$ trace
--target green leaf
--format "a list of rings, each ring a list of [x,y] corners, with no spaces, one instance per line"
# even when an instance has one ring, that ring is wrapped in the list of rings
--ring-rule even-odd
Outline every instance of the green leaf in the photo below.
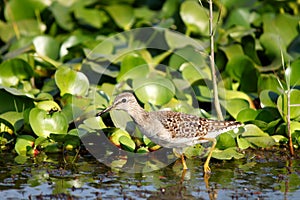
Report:
[[[81,72],[77,72],[67,67],[61,67],[56,71],[55,76],[55,81],[57,85],[61,92],[61,96],[62,96],[67,93],[74,95],[81,96],[83,96],[87,94],[89,87],[89,81],[87,77]]]
[[[287,48],[283,42],[281,37],[277,34],[279,33],[270,32],[266,32],[261,35],[260,39],[259,39],[261,44],[265,50],[265,52],[269,59],[272,60],[281,58],[281,51],[285,60],[289,60],[291,59],[289,55],[288,55],[286,51],[282,51],[282,50]]]
[[[95,28],[102,28],[103,24],[109,20],[104,11],[99,10],[95,9],[86,9],[85,7],[81,6],[77,6],[74,10],[74,14],[79,23],[83,25],[87,25],[91,26]]]
[[[34,139],[35,141],[34,137],[33,137],[29,135],[21,135],[19,136],[18,136],[16,141],[15,148],[15,149],[19,156],[20,155],[26,156],[27,152],[27,147],[32,148],[34,144]]]
[[[260,112],[259,110],[256,110],[249,108],[242,110],[238,113],[236,120],[242,122],[246,122],[251,120],[255,120],[257,116]]]
[[[146,76],[149,72],[149,68],[147,64],[147,63],[142,56],[137,53],[133,52],[124,57],[122,60],[120,71],[119,76],[118,74],[117,81],[119,82],[124,81],[130,79],[134,79],[140,77],[146,77]]]
[[[231,158],[240,159],[244,157],[244,154],[237,152],[237,151],[236,147],[230,147],[232,148],[228,148],[224,150],[215,149],[213,152],[212,157],[220,160],[230,160],[233,159]]]
[[[226,132],[227,133],[224,133],[220,135],[219,136],[217,142],[218,140],[216,147],[217,148],[221,150],[224,150],[231,147],[235,147],[236,145],[235,139],[233,137],[230,133]]]
[[[237,137],[237,143],[239,148],[243,150],[248,148],[252,146],[251,145],[246,139],[241,137]]]
[[[249,108],[249,104],[246,100],[242,99],[229,99],[231,100],[224,101],[220,101],[221,105],[226,108],[226,109],[230,115],[234,117],[236,119],[240,111],[245,109]]]
[[[277,50],[276,45],[280,43],[282,44],[282,49],[286,49],[288,46],[292,41],[299,33],[298,32],[297,25],[298,27],[299,19],[297,15],[293,16],[287,13],[285,13],[275,14],[271,12],[267,12],[267,13],[263,15],[263,27],[264,31],[266,34],[266,36],[262,35],[266,39],[271,43],[269,44],[273,43],[275,46],[271,45],[267,46],[269,51],[271,49],[274,53],[274,55],[279,54],[280,54],[280,51],[276,52],[275,51]],[[275,47],[275,48],[272,49],[272,47]]]
[[[14,160],[15,162],[19,164],[23,164],[26,163],[26,162],[28,158],[28,157],[23,155],[19,155],[15,157]]]
[[[182,75],[185,80],[186,80],[191,84],[192,84],[197,81],[203,79],[207,79],[211,80],[211,72],[209,68],[207,67],[201,67],[192,65],[190,62],[186,62],[181,65],[179,70],[182,71]]]
[[[131,139],[131,138],[128,132],[124,130],[120,129],[117,129],[117,130],[113,132],[113,133],[110,137],[111,142],[115,144],[116,146],[120,146],[121,145],[120,142],[120,137],[124,136],[130,139]]]
[[[265,90],[269,90],[274,92],[278,94],[280,94],[282,93],[282,89],[278,81],[280,79],[273,74],[260,74],[259,78],[258,79],[258,90],[260,91]]]
[[[33,42],[36,52],[39,55],[48,57],[54,60],[56,60],[57,59],[59,54],[60,44],[53,38],[49,36],[45,35],[46,36],[38,36],[33,39]]]
[[[20,1],[18,0],[12,0],[8,2],[6,2],[6,3],[4,11],[5,19],[8,21],[14,21],[12,22],[18,21],[24,19],[32,18],[36,17],[36,13],[37,11],[41,12],[43,9],[47,7],[47,3],[45,1],[25,0]]]
[[[250,27],[250,19],[251,14],[248,8],[238,8],[233,10],[227,14],[229,14],[227,21],[226,19],[226,23],[225,27],[228,28],[229,28],[235,25],[236,26]]]
[[[257,87],[258,73],[254,65],[253,61],[246,56],[235,56],[229,60],[226,66],[226,70],[231,77],[235,80],[239,81],[241,90],[247,92],[255,92],[257,91]]]
[[[242,133],[242,136],[245,137],[262,137],[269,136],[267,135],[269,134],[265,133],[255,125],[251,124],[248,124],[244,126],[245,132]]]
[[[290,85],[293,86],[300,85],[300,78],[299,80],[300,74],[300,59],[297,60],[291,63],[290,70]]]
[[[292,89],[290,92],[290,105],[292,105],[294,104],[299,106],[294,106],[290,107],[290,118],[292,119],[296,119],[296,118],[300,117],[300,105],[299,107],[300,101],[300,97],[299,99],[300,94],[300,90]],[[287,106],[288,108],[287,99],[287,94],[283,94],[279,96],[277,103],[277,107],[280,113],[284,120],[286,120],[287,112]]]
[[[11,87],[9,86],[17,86],[21,81],[25,80],[29,80],[33,75],[33,70],[29,64],[23,60],[21,59],[16,58],[11,60],[5,61],[0,65],[0,85]]]
[[[36,104],[37,109],[38,108],[48,112],[52,111],[56,112],[54,111],[61,111],[61,109],[59,105],[54,101],[42,101]]]
[[[208,36],[209,32],[208,31],[209,25],[208,14],[208,10],[200,5],[197,1],[185,1],[181,4],[180,11],[180,15],[184,23],[187,27],[187,35],[191,32],[196,33],[203,35]],[[214,12],[214,19],[218,19],[217,18]]]
[[[119,139],[120,144],[123,149],[128,151],[133,152],[135,150],[136,146],[133,140],[130,138],[126,136],[121,136]]]
[[[244,126],[245,131],[241,136],[250,143],[255,146],[264,148],[269,147],[275,145],[275,142],[273,138],[256,126],[252,124],[248,124]],[[246,148],[246,145],[245,146]]]
[[[28,108],[30,108],[34,107],[33,99],[28,97],[29,95],[27,97],[26,93],[21,92],[14,88],[1,87],[1,84],[0,86],[0,94],[1,98],[0,99],[0,104],[3,106],[0,106],[0,113],[3,113],[8,111],[12,111],[21,112]]]
[[[175,50],[173,54],[172,54],[170,58],[169,65],[173,68],[178,69],[185,63],[190,63],[197,70],[200,75],[201,73],[201,77],[205,77],[207,76],[211,77],[210,73],[207,74],[207,71],[211,72],[210,71],[210,69],[206,62],[207,56],[204,55],[196,51],[195,47],[190,45],[183,47]],[[179,39],[174,38],[175,41],[177,39],[177,43]],[[186,42],[182,42],[181,44],[182,44]],[[170,41],[168,42],[172,42],[174,41]],[[184,69],[183,67],[181,71]]]
[[[137,149],[137,153],[148,153],[149,152],[148,148],[144,147],[141,147]]]
[[[187,158],[192,159],[193,157],[198,156],[204,153],[204,149],[205,151],[204,147],[198,144],[198,145],[187,147],[184,149],[184,154]]]
[[[33,108],[30,112],[29,117],[29,121],[32,129],[37,136],[42,137],[49,137],[50,133],[59,134],[66,134],[68,129],[68,123],[67,119],[63,113],[59,112],[55,112],[50,114],[46,111],[38,108]]]
[[[62,57],[68,54],[70,50],[68,49],[82,43],[86,41],[92,39],[86,35],[82,34],[77,34],[75,35],[71,35],[66,39],[64,41],[61,45],[60,50],[60,56]]]
[[[260,147],[264,148],[274,146],[276,144],[274,140],[271,136],[266,136],[262,137],[247,137],[246,140],[248,141],[252,144],[258,147]]]
[[[193,89],[195,92],[196,96],[199,101],[207,102],[211,102],[213,97],[212,96],[212,92],[210,88],[207,87],[209,86],[203,85],[195,85],[194,84]]]
[[[3,119],[10,123],[13,127],[14,132],[16,132],[20,130],[24,124],[23,117],[23,113],[13,112],[15,111],[9,111],[11,112],[6,112],[0,115],[0,119]]]
[[[125,30],[130,30],[130,29],[133,24],[135,20],[134,11],[132,7],[122,4],[115,4],[113,5],[107,6],[106,9],[116,23],[119,27]]]
[[[63,5],[58,1],[54,1],[50,6],[49,8],[53,14],[55,18],[55,20],[58,24],[61,27],[66,30],[72,31],[70,30],[72,30],[74,26],[74,22],[72,19],[71,15],[70,8],[67,7]]]
[[[276,103],[279,96],[278,94],[270,90],[264,90],[260,92],[259,98],[261,102],[262,107],[277,107]]]
[[[146,79],[144,78],[134,79],[133,82],[133,89],[135,93],[139,100],[140,100],[144,103],[150,103],[156,105],[163,105],[169,102],[173,97],[175,93],[175,87],[171,81],[170,80],[163,77],[157,76],[155,76],[150,78],[150,77]]]

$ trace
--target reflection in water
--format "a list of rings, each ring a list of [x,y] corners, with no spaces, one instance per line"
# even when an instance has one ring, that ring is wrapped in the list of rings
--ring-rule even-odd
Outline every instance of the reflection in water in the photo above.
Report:
[[[15,165],[13,156],[9,154],[1,154],[0,165],[0,194],[2,199],[44,199],[56,198],[65,199],[167,199],[274,199],[297,199],[300,195],[300,160],[298,157],[291,159],[281,155],[275,151],[252,152],[248,152],[245,159],[230,161],[220,161],[214,160],[211,164],[213,172],[210,177],[203,177],[202,161],[199,159],[187,159],[189,169],[183,174],[181,163],[174,163],[160,170],[144,173],[129,173],[118,171],[112,171],[112,169],[96,161],[92,156],[88,155],[81,157],[73,165],[70,158],[70,163],[65,163],[64,160],[68,161],[69,154],[66,158],[48,156],[41,157],[30,161],[23,165]]]

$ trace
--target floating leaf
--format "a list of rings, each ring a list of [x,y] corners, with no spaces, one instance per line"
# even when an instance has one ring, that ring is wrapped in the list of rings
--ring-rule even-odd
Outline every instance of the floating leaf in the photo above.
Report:
[[[77,72],[67,67],[61,67],[56,71],[55,76],[55,81],[57,85],[61,92],[61,96],[62,96],[67,93],[71,94],[73,95],[82,96],[86,95],[89,88],[89,81],[87,77],[81,72]]]
[[[196,146],[191,146],[184,149],[184,154],[187,158],[191,159],[196,156],[198,156],[204,153],[205,148],[203,147],[201,146],[203,145],[194,145]]]
[[[244,149],[246,149],[252,146],[246,139],[241,137],[237,137],[237,143],[239,148],[243,150]]]
[[[58,134],[66,134],[68,129],[68,123],[67,119],[63,113],[59,112],[55,112],[50,114],[46,111],[38,108],[33,108],[30,112],[29,117],[29,121],[33,131],[38,136],[44,137],[48,137],[51,133]]]
[[[217,159],[224,160],[229,160],[233,158],[238,159],[240,159],[244,157],[244,154],[237,152],[237,148],[235,147],[230,147],[232,148],[228,148],[224,150],[215,149],[213,152],[212,157]]]
[[[264,147],[262,148],[269,147],[275,145],[275,142],[273,138],[266,133],[264,132],[256,126],[252,124],[248,124],[244,126],[245,131],[241,136],[248,141],[248,142],[257,147]]]

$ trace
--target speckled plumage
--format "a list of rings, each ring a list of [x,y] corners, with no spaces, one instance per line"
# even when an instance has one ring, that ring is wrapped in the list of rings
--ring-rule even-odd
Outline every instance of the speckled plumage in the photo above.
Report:
[[[164,147],[171,148],[175,148],[179,154],[182,154],[182,149],[188,146],[191,146],[203,142],[212,141],[213,145],[204,167],[205,172],[210,172],[208,165],[213,149],[216,143],[215,137],[222,133],[236,128],[242,125],[241,123],[234,121],[219,121],[202,118],[192,115],[178,112],[168,111],[161,111],[147,112],[140,106],[132,93],[126,92],[118,95],[111,106],[98,113],[97,116],[101,116],[102,114],[111,110],[111,109],[122,110],[126,111],[130,115],[141,130],[147,137],[157,144]],[[185,163],[183,158],[184,168],[187,168]]]

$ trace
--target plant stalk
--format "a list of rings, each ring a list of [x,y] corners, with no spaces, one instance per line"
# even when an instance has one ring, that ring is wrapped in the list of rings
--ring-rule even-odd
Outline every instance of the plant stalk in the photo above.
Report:
[[[291,123],[290,116],[290,91],[292,90],[288,89],[287,92],[287,129],[289,141],[289,148],[291,156],[294,156],[294,151],[292,139],[290,127],[290,121]]]
[[[214,106],[215,106],[217,116],[219,120],[223,120],[223,117],[220,105],[218,92],[217,77],[215,66],[214,49],[214,40],[213,21],[213,0],[208,0],[209,6],[209,26],[210,44],[210,62],[212,75],[213,91]]]

